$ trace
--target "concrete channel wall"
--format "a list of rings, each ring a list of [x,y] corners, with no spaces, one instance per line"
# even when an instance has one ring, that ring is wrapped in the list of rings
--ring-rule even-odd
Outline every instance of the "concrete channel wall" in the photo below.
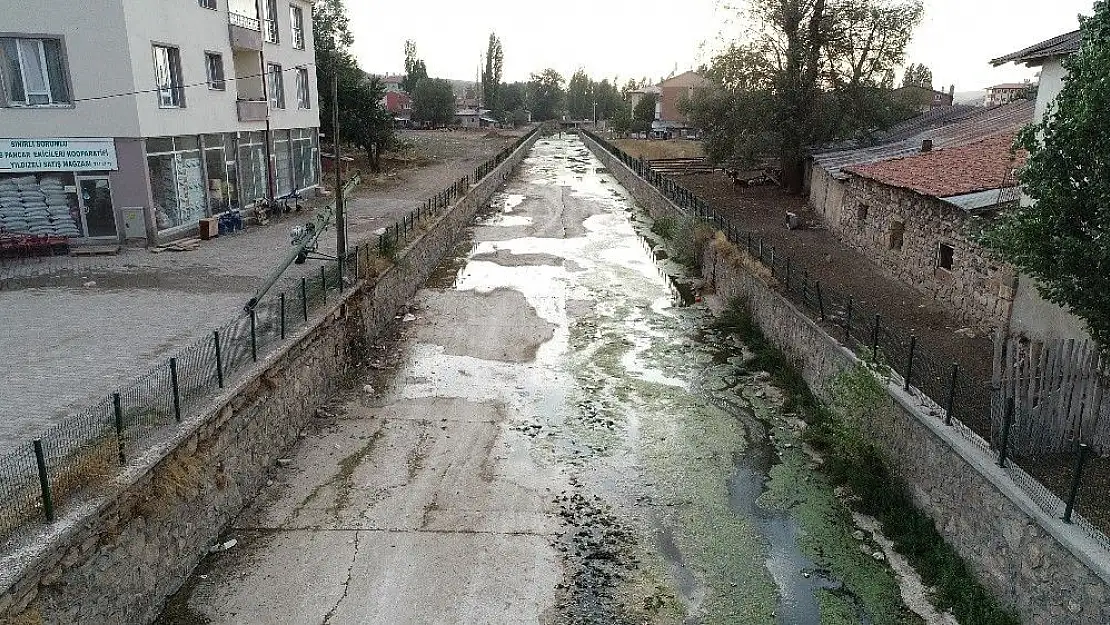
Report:
[[[468,225],[534,144],[539,135],[535,134],[396,256],[394,263],[374,280],[357,282],[341,299],[291,341],[261,359],[257,367],[212,402],[207,410],[187,421],[174,438],[153,449],[114,482],[106,494],[61,518],[23,553],[5,555],[0,572],[0,623],[39,624],[91,623],[129,625],[151,623],[236,516],[265,483],[277,459],[298,439],[304,427],[365,359],[368,343],[384,331],[455,245]]]
[[[880,419],[869,425],[868,437],[882,445],[894,470],[910,485],[916,504],[931,517],[942,535],[965,558],[981,580],[1004,603],[1013,607],[1026,623],[1038,625],[1105,625],[1110,622],[1110,555],[1083,532],[1048,515],[998,466],[992,455],[967,440],[926,409],[919,398],[904,392],[899,384],[881,379],[891,399]],[[814,392],[827,398],[828,383],[839,373],[860,363],[855,355],[777,292],[770,276],[762,275],[756,263],[737,247],[718,239],[706,246],[700,257],[703,276],[722,298],[744,300],[766,337],[796,363]],[[681,216],[681,210],[619,160],[585,136],[586,145],[653,216]]]

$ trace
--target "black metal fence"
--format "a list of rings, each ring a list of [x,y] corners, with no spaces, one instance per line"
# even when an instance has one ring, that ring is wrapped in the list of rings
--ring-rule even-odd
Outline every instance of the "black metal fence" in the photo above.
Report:
[[[712,225],[766,268],[779,285],[779,291],[860,357],[886,368],[890,378],[919,398],[926,409],[983,451],[994,456],[1018,485],[1049,514],[1075,524],[1110,551],[1110,537],[1074,511],[1082,508],[1074,500],[1074,487],[1067,493],[1053,493],[1006,455],[1005,434],[1012,426],[1012,419],[1006,420],[988,379],[976,377],[958,363],[940,357],[910,331],[883,317],[880,312],[859,305],[852,294],[833,290],[813,277],[805,265],[777,251],[757,233],[745,231],[673,179],[652,170],[646,162],[632,157],[596,134],[583,130],[585,134],[617,158],[694,219]],[[1077,482],[1082,475],[1077,469],[1072,482]]]
[[[66,508],[90,494],[121,471],[130,462],[159,441],[167,439],[187,415],[193,414],[254,364],[268,350],[280,344],[328,306],[369,266],[367,256],[401,244],[421,217],[439,214],[468,191],[469,175],[428,200],[383,235],[375,246],[364,242],[354,246],[343,259],[322,264],[318,275],[288,280],[253,307],[112,394],[101,399],[0,458],[0,545],[43,522],[52,523]],[[475,181],[491,172],[538,130],[534,130],[478,168]]]

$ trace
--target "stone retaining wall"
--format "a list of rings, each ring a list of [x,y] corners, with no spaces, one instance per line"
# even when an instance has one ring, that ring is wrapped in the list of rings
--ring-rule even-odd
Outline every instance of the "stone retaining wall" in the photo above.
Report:
[[[364,359],[369,341],[384,331],[464,233],[466,226],[529,151],[537,133],[397,255],[396,262],[371,282],[360,281],[320,318],[261,360],[254,372],[246,375],[176,432],[173,438],[150,450],[109,485],[107,494],[70,511],[23,551],[0,556],[0,623],[55,624],[91,623],[129,625],[151,623],[160,612],[166,599],[180,587],[224,530],[264,484],[276,460],[296,441],[305,425]]]
[[[1104,625],[1110,622],[1110,555],[1081,531],[1045,514],[990,456],[923,408],[921,400],[884,379],[883,383],[891,399],[882,419],[871,425],[871,438],[883,446],[893,469],[910,485],[916,504],[931,516],[941,534],[968,562],[983,583],[1004,603],[1013,607],[1025,622],[1037,625]],[[721,298],[744,300],[766,337],[794,361],[816,394],[823,395],[830,379],[859,362],[854,355],[775,290],[774,281],[737,247],[718,239],[706,246],[700,258],[703,276]],[[590,149],[653,216],[681,216],[681,210],[588,137],[582,137]]]

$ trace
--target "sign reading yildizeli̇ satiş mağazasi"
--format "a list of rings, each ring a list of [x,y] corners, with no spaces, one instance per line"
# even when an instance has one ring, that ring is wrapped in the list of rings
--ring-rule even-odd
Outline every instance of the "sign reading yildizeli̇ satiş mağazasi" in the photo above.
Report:
[[[109,138],[80,138],[52,139],[48,138],[16,139],[0,138],[0,173],[40,172],[45,171],[64,171],[68,172],[118,170],[116,151],[113,140]]]

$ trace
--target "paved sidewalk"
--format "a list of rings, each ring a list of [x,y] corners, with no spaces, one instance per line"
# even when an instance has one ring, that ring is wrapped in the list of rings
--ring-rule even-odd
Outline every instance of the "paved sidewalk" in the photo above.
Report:
[[[93,400],[107,394],[236,316],[261,282],[290,251],[289,229],[311,218],[306,214],[286,217],[239,233],[203,243],[198,251],[153,253],[141,248],[126,248],[117,257],[59,258],[0,266],[0,278],[6,285],[0,292],[0,423],[0,457]],[[473,175],[474,168],[514,141],[515,135],[489,136],[477,133],[452,133],[446,138],[430,132],[406,134],[416,144],[428,144],[435,152],[433,163],[380,178],[368,178],[347,202],[351,242],[376,238],[375,233],[464,175]],[[321,251],[334,253],[334,228],[323,235]],[[310,263],[289,270],[317,275],[318,263]]]

